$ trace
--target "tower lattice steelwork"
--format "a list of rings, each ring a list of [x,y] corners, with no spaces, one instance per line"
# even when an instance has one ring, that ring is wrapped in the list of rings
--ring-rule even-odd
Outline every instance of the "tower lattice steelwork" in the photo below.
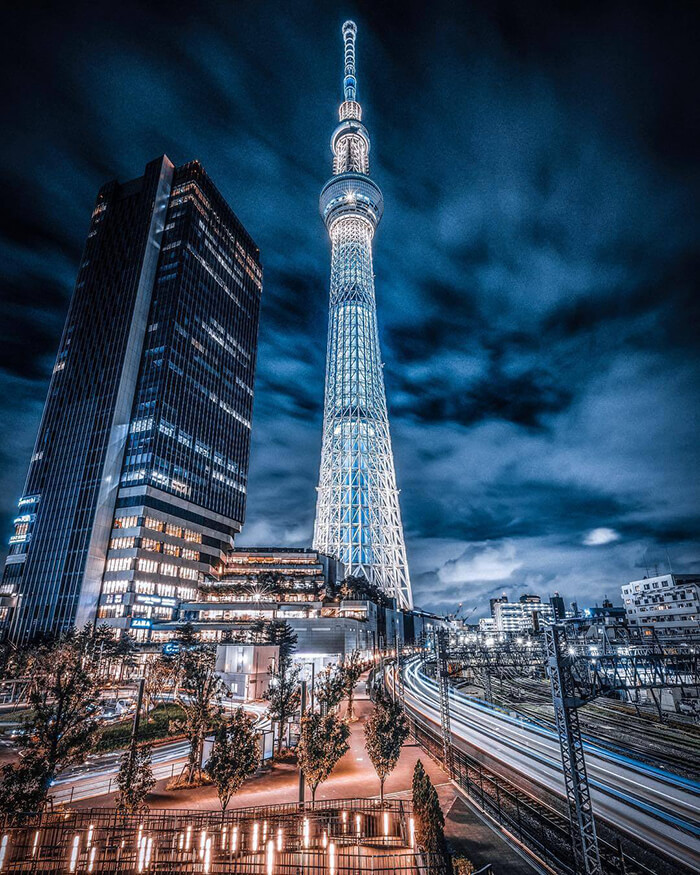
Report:
[[[341,559],[349,574],[363,575],[404,608],[413,607],[390,435],[377,324],[372,257],[372,238],[383,213],[383,197],[377,184],[369,177],[370,136],[361,121],[361,108],[356,99],[355,53],[356,24],[348,20],[343,26],[345,67],[344,100],[339,109],[340,123],[332,135],[333,176],[320,193],[320,210],[332,243],[329,322],[322,453],[313,548]]]

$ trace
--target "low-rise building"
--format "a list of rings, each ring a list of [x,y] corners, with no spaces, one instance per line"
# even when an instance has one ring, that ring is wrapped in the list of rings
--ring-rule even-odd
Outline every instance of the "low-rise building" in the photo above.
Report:
[[[668,574],[633,581],[622,586],[622,599],[629,626],[650,626],[662,637],[700,637],[700,574]]]
[[[275,645],[222,644],[217,647],[216,662],[216,671],[233,697],[246,701],[262,699],[269,688],[270,670],[274,668],[279,657],[279,647]]]

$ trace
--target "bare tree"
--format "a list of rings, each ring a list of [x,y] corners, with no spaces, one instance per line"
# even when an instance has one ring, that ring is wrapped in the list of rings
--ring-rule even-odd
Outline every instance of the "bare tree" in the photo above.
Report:
[[[131,747],[126,750],[121,758],[119,771],[117,775],[117,784],[119,788],[119,792],[116,802],[117,809],[130,813],[135,813],[146,807],[145,800],[150,791],[156,783],[153,775],[151,761],[151,745],[137,746],[133,741]]]
[[[346,657],[342,667],[345,683],[345,691],[348,701],[347,719],[351,722],[354,718],[354,689],[363,671],[363,667],[360,652],[356,650]]]
[[[297,756],[300,768],[312,791],[312,803],[315,803],[315,797],[318,786],[328,778],[336,765],[349,748],[348,739],[350,731],[347,723],[341,721],[334,715],[321,715],[316,712],[309,712],[302,718],[300,739],[297,748]]]
[[[199,645],[183,651],[180,663],[180,679],[176,700],[184,712],[184,729],[190,744],[187,766],[185,772],[185,784],[192,785],[201,781],[203,746],[206,733],[221,714],[220,699],[224,691],[223,683],[215,671],[216,653],[215,649],[204,645]]]

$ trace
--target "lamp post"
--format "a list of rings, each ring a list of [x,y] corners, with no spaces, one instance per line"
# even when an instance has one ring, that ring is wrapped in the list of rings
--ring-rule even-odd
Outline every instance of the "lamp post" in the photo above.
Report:
[[[302,664],[305,666],[311,666],[311,674],[310,701],[310,710],[314,712],[315,706],[315,695],[314,691],[315,687],[315,662],[306,662]]]

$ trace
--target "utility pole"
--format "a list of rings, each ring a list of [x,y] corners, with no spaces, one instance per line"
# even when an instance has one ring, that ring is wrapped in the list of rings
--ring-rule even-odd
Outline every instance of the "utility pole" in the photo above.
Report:
[[[443,629],[435,629],[435,642],[436,670],[440,699],[440,709],[443,750],[443,760],[448,776],[452,779],[453,771],[452,742],[449,697],[448,666],[447,657],[447,631]]]
[[[137,738],[139,729],[140,717],[143,701],[145,682],[145,678],[142,677],[137,680],[138,687],[136,709],[133,720],[132,729],[131,744],[135,745]]]
[[[396,637],[396,679],[395,690],[401,705],[404,706],[405,702],[405,695],[402,671],[402,655],[403,645],[397,630]]]
[[[306,710],[307,688],[307,682],[304,680],[301,681],[301,693],[300,716],[300,725]],[[302,769],[300,767],[299,774],[299,804],[303,807],[305,799],[305,777]]]
[[[577,872],[587,875],[602,875],[602,871],[586,766],[577,708],[583,701],[576,691],[572,669],[573,658],[566,650],[566,634],[562,625],[545,626],[545,640],[555,716],[561,749],[563,772],[568,802],[571,833]]]

